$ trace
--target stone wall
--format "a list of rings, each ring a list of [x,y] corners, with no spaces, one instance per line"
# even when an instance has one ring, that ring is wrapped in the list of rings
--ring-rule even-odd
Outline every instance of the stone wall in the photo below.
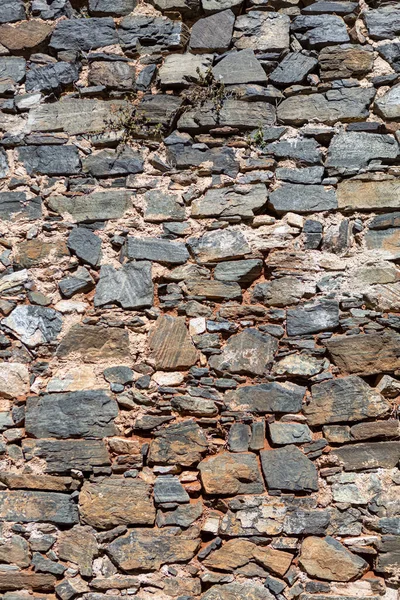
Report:
[[[126,596],[147,600],[397,600],[400,575],[400,451],[398,409],[400,393],[400,154],[400,12],[399,2],[325,0],[0,0],[0,596],[5,600],[116,600]]]

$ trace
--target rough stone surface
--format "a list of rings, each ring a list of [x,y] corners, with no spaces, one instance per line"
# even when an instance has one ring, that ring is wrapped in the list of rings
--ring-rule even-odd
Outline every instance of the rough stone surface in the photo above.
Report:
[[[297,492],[301,492],[314,491],[318,489],[317,471],[314,465],[299,449],[292,445],[281,448],[267,451],[260,451],[261,462],[264,475],[268,489]]]
[[[36,306],[25,306],[16,307],[11,314],[1,322],[9,329],[24,343],[31,348],[41,344],[50,342],[56,339],[61,330],[62,324],[62,320],[60,314],[53,309]]]
[[[312,186],[286,183],[271,193],[269,197],[269,203],[274,211],[280,214],[287,212],[294,212],[302,214],[331,210],[337,208],[337,200],[335,191],[320,185]]]
[[[264,489],[264,485],[262,479],[258,463],[254,454],[250,453],[241,453],[235,454],[226,452],[202,461],[199,466],[202,484],[206,493],[212,495],[226,495],[233,496],[237,494],[258,493],[262,493]]]
[[[197,359],[197,353],[195,348],[190,339],[183,317],[173,317],[166,315],[159,318],[156,323],[150,337],[149,344],[154,356],[157,369],[166,370],[177,370],[189,367],[196,363]]]
[[[100,307],[108,304],[112,304],[116,303],[124,308],[131,309],[153,306],[153,285],[151,277],[151,264],[145,260],[138,262],[130,262],[123,267],[117,270],[111,265],[105,265],[101,268],[99,281],[96,287],[96,292],[94,300],[94,305]]]
[[[218,371],[222,371],[226,370],[232,373],[240,373],[254,375],[263,375],[266,371],[269,363],[273,360],[277,347],[277,342],[273,337],[267,334],[262,334],[256,330],[252,329],[247,329],[241,333],[230,338],[223,352],[219,355],[211,357],[210,362],[210,366]]]
[[[302,565],[310,576],[329,581],[349,581],[361,575],[368,567],[367,563],[360,557],[351,553],[341,544],[333,538],[329,536],[323,539],[312,537],[307,538],[302,544],[300,560]]]

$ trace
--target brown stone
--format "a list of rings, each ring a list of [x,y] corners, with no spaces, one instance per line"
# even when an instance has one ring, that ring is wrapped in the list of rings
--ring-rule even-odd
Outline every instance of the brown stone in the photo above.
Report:
[[[233,496],[237,494],[263,493],[264,489],[264,485],[257,460],[256,455],[252,453],[233,453],[223,452],[202,461],[198,466],[200,473],[203,486],[206,494],[215,495],[226,495]]]
[[[128,331],[120,328],[113,327],[107,328],[94,325],[82,325],[78,324],[72,326],[67,332],[57,349],[57,355],[61,358],[68,358],[72,355],[76,354],[83,362],[88,363],[104,362],[112,360],[121,361],[125,361],[129,356],[129,338]]]
[[[301,550],[300,563],[309,575],[323,580],[345,582],[358,578],[368,569],[368,564],[360,557],[351,553],[338,541],[329,536],[323,539],[316,537],[308,537],[303,542]]]
[[[357,373],[367,375],[389,371],[393,371],[400,368],[400,335],[389,330],[382,333],[376,333],[364,335],[354,335],[350,336],[344,335],[335,336],[326,341],[325,344],[330,354],[335,365],[339,367],[342,372]]]
[[[381,468],[390,469],[396,467],[400,459],[400,441],[383,441],[381,442],[369,442],[344,446],[334,450],[334,454],[338,457],[343,464],[346,471],[358,471],[366,469],[372,469]]]
[[[0,473],[0,481],[6,485],[10,489],[27,489],[47,491],[68,491],[72,482],[71,477],[59,477],[47,475],[20,474],[8,472]]]
[[[90,527],[84,527],[77,525],[71,529],[61,532],[58,538],[58,554],[61,560],[69,561],[78,565],[81,575],[85,577],[92,577],[92,563],[93,559],[97,554],[98,548],[95,535]]]
[[[390,208],[399,208],[398,199],[400,191],[400,183],[397,179],[378,181],[365,181],[353,179],[344,181],[339,183],[337,191],[338,205],[339,209],[346,210],[380,210]]]
[[[100,529],[106,529],[121,525],[153,525],[155,518],[155,510],[151,494],[151,487],[139,479],[111,478],[97,483],[85,482],[80,494],[79,503],[80,516],[83,522]]]
[[[187,329],[184,317],[174,317],[167,315],[162,315],[156,322],[154,328],[149,337],[149,345],[155,359],[157,369],[162,370],[177,370],[189,368],[197,362],[198,354],[192,342]]]
[[[35,591],[48,592],[53,591],[56,583],[56,577],[46,573],[37,573],[25,571],[21,571],[18,569],[4,571],[0,570],[0,591],[24,590],[28,590],[30,589]]]
[[[156,432],[155,437],[150,445],[149,460],[151,464],[178,464],[184,466],[190,466],[200,461],[208,446],[206,438],[202,430],[193,419],[180,422],[170,425]]]
[[[28,567],[30,563],[29,546],[27,541],[23,537],[15,535],[10,538],[0,538],[0,563],[12,563],[22,568],[24,567]]]
[[[66,243],[64,241],[52,242],[45,242],[39,239],[33,239],[24,241],[16,245],[16,252],[15,261],[19,267],[28,268],[43,266],[51,264],[59,263],[62,259],[70,256]]]
[[[3,45],[11,51],[16,51],[31,50],[39,46],[49,37],[54,25],[50,23],[32,19],[31,20],[22,22],[16,25],[5,24],[0,27],[0,36],[1,44]]]
[[[29,391],[29,372],[25,364],[9,362],[0,363],[0,397],[9,398],[13,398],[26,395]]]
[[[289,568],[293,558],[292,554],[267,547],[260,547],[250,541],[239,539],[228,540],[221,548],[211,553],[202,563],[209,568],[228,572],[233,571],[240,567],[245,565],[251,561],[254,561],[276,574],[283,576]]]
[[[398,420],[392,419],[384,421],[373,421],[364,423],[360,423],[352,426],[350,431],[351,437],[355,440],[362,440],[374,438],[395,438],[400,436],[400,424]]]
[[[321,79],[325,80],[338,79],[345,79],[364,74],[369,72],[373,66],[374,56],[372,48],[347,44],[338,46],[329,46],[324,48],[320,51],[318,59],[321,70]]]
[[[365,236],[365,242],[368,250],[378,250],[383,251],[385,258],[390,259],[396,259],[400,257],[400,228],[393,227],[381,230],[368,230]],[[382,307],[382,310],[387,310],[387,306],[396,310],[399,303],[396,293],[398,289],[398,285],[394,284],[389,286],[383,285],[374,287],[373,289],[368,291],[367,298],[370,305]]]

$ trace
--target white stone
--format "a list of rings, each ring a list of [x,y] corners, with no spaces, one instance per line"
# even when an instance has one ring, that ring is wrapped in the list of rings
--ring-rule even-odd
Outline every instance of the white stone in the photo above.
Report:
[[[197,317],[199,318],[194,318],[190,319],[189,324],[189,332],[191,336],[200,334],[205,332],[206,328],[206,319],[203,317]]]
[[[173,386],[177,386],[181,384],[184,380],[184,375],[179,372],[168,372],[158,371],[153,374],[152,379],[160,386],[167,386],[165,387]]]
[[[67,314],[77,312],[75,313],[83,314],[88,307],[88,305],[84,302],[77,301],[61,300],[56,304],[54,308],[63,314]]]
[[[26,395],[29,391],[29,372],[26,365],[18,363],[0,363],[0,396],[7,398],[14,398]]]

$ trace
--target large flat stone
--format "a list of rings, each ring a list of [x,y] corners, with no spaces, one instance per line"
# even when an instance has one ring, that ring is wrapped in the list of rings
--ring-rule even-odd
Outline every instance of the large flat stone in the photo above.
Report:
[[[139,238],[128,236],[125,247],[125,256],[129,259],[154,261],[173,265],[182,264],[186,262],[189,258],[189,254],[186,248],[185,244],[157,238]]]
[[[228,127],[237,128],[243,131],[258,128],[262,122],[265,127],[275,123],[276,113],[274,106],[267,102],[246,102],[233,98],[227,98],[223,103],[221,109],[217,111],[213,102],[209,101],[198,107],[185,111],[179,119],[178,126],[179,130],[195,133],[202,131],[206,132],[215,127]]]
[[[112,190],[114,191],[94,192],[87,195],[67,197],[68,196],[51,196],[48,201],[49,208],[67,220],[72,219],[73,222],[82,223],[121,218],[132,205],[129,192],[125,190]]]
[[[112,3],[108,0],[89,0],[89,12],[91,16],[113,16],[111,17],[120,16],[124,16],[129,14],[133,11],[137,4],[137,0],[114,0]]]
[[[174,21],[166,17],[151,16],[138,14],[123,18],[120,24],[119,33],[119,38],[121,46],[125,52],[140,53],[146,54],[180,50],[186,45],[189,35],[189,31],[186,25],[181,21]]]
[[[222,585],[214,585],[201,596],[201,600],[272,600],[273,597],[266,587],[257,583],[250,583],[251,580],[248,580],[244,583],[230,583]]]
[[[19,219],[35,220],[41,218],[42,210],[41,198],[37,196],[29,199],[25,192],[10,191],[12,192],[0,192],[0,218],[3,220],[21,220]]]
[[[104,18],[69,19],[59,21],[55,28],[50,41],[50,47],[57,51],[67,50],[82,51],[87,51],[96,49],[102,47],[118,44],[118,35],[115,27],[114,20],[109,16]]]
[[[216,65],[213,69],[213,73],[214,77],[217,81],[221,81],[225,84],[265,83],[267,82],[268,78],[261,64],[257,59],[253,50],[249,48],[238,52],[231,52]]]
[[[394,179],[379,181],[364,181],[355,179],[353,180],[346,180],[339,183],[337,192],[338,204],[339,209],[346,210],[380,210],[388,208],[398,208],[398,198],[400,191],[400,184],[398,180]],[[369,143],[367,147],[371,147]]]
[[[262,375],[266,373],[269,364],[273,359],[278,347],[277,340],[268,334],[263,334],[257,330],[249,328],[238,334],[230,337],[221,354],[212,356],[209,361],[210,367],[219,372],[227,370],[231,373],[235,373],[255,375]]]
[[[93,531],[88,527],[77,525],[70,529],[65,531],[61,531],[57,541],[58,550],[58,554],[61,560],[69,561],[78,565],[81,575],[85,577],[90,577],[93,575],[92,566],[92,562],[98,553],[98,545]]]
[[[225,217],[238,216],[245,218],[250,218],[254,216],[255,212],[262,208],[267,203],[267,192],[265,184],[255,184],[257,185],[230,188],[214,189],[210,189],[200,198],[192,203],[192,207],[191,216],[195,218]]]
[[[376,99],[374,106],[375,111],[378,115],[384,119],[397,120],[400,118],[400,85],[398,84],[392,87],[383,95]]]
[[[71,145],[58,146],[48,145],[42,145],[38,146],[29,146],[18,148],[18,157],[20,162],[22,162],[28,174],[63,175],[70,175],[77,174],[80,170],[80,162],[78,150],[75,146]]]
[[[262,468],[268,489],[296,492],[310,492],[318,490],[318,479],[317,470],[313,462],[306,457],[296,446],[290,445],[278,449],[262,451],[260,453]]]
[[[307,335],[327,330],[331,331],[339,326],[339,303],[335,300],[322,299],[322,300],[304,304],[298,306],[287,310],[287,332],[289,336],[303,335]]]
[[[199,80],[200,77],[204,77],[207,71],[212,65],[213,55],[207,54],[197,55],[187,53],[183,54],[172,54],[167,56],[162,66],[159,70],[160,83],[162,87],[168,88],[183,87],[187,87]]]
[[[98,440],[36,440],[27,438],[23,440],[22,447],[26,459],[30,460],[36,457],[43,459],[45,463],[44,472],[55,474],[68,472],[72,469],[90,473],[94,467],[102,467],[110,465],[110,459],[105,442]]]
[[[60,313],[52,309],[39,306],[21,305],[15,308],[9,316],[2,320],[2,324],[12,331],[23,343],[32,348],[44,343],[48,343],[56,339],[60,332],[62,327],[62,321]]]
[[[261,494],[264,490],[264,485],[257,460],[256,455],[252,453],[235,453],[223,452],[203,460],[198,466],[203,487],[206,494],[234,496],[238,494]]]
[[[295,413],[301,411],[302,403],[306,388],[289,382],[279,383],[278,381],[250,386],[244,386],[227,393],[224,397],[224,402],[228,409],[234,411],[241,411],[259,414],[274,413]]]
[[[160,370],[180,370],[185,369],[193,365],[197,362],[198,356],[196,349],[191,340],[185,321],[185,317],[174,317],[167,315],[163,315],[158,318],[150,335],[149,340],[149,345],[155,360],[156,368]]]
[[[342,372],[357,373],[368,375],[395,370],[400,367],[400,337],[397,333],[390,331],[386,331],[382,333],[376,333],[365,335],[357,335],[349,336],[345,335],[335,336],[324,342],[334,362]]]
[[[385,164],[389,161],[393,161],[397,156],[399,152],[398,142],[391,135],[383,135],[360,132],[343,132],[334,136],[330,144],[326,162],[326,166],[333,168],[344,174],[354,174],[361,169],[368,167],[372,161],[375,166],[382,163]],[[358,200],[365,203],[367,193],[360,198],[355,190],[351,195],[354,194],[353,202]],[[364,183],[365,191],[369,186],[365,182],[360,182],[360,184]],[[381,184],[384,182],[376,182],[377,185]],[[339,206],[341,201],[339,193]]]
[[[304,14],[296,17],[291,24],[291,30],[299,41],[305,46],[309,48],[320,48],[324,46],[338,44],[343,44],[350,41],[345,22],[340,16],[328,14],[318,15],[305,15]]]
[[[6,521],[27,523],[42,522],[48,522],[61,525],[70,525],[78,522],[78,508],[69,495],[53,492],[17,491],[0,491],[0,518]]]
[[[192,466],[201,460],[202,456],[207,450],[208,444],[204,433],[194,420],[186,420],[165,427],[156,432],[155,436],[150,445],[149,460],[151,464],[171,465],[178,464],[182,466]]]
[[[4,362],[0,364],[0,397],[7,398],[12,398],[14,399],[18,397],[24,396],[29,393],[30,385],[29,372],[27,366],[21,363],[13,362]]]
[[[299,52],[294,52],[286,55],[286,56],[278,65],[274,71],[270,75],[269,81],[275,85],[282,86],[286,86],[303,83],[307,75],[317,66],[318,62],[315,58],[306,55]]]
[[[57,355],[61,358],[68,358],[75,354],[85,363],[106,362],[112,360],[125,361],[129,355],[129,336],[126,330],[119,328],[105,328],[93,325],[84,325],[76,324],[69,329],[63,338],[57,349]]]
[[[125,147],[122,151],[118,151],[106,149],[90,155],[83,162],[82,168],[84,173],[89,173],[95,177],[108,177],[112,176],[134,174],[143,172],[143,162],[141,154],[132,150],[131,148]]]
[[[2,4],[2,9],[0,15],[0,23],[9,23],[19,21],[25,19],[26,15],[23,0],[4,0]]]
[[[266,52],[285,50],[289,45],[289,32],[290,20],[287,15],[272,12],[252,11],[244,15],[239,16],[236,20],[235,24],[233,37],[235,46],[239,49],[252,48],[250,49]]]
[[[350,445],[341,447],[334,450],[334,454],[338,457],[343,464],[346,471],[361,471],[367,469],[378,469],[376,468],[390,469],[394,468],[398,463],[400,459],[400,441],[383,441],[381,442],[368,442]]]
[[[366,246],[368,250],[379,250],[387,260],[396,259],[400,257],[400,229],[396,227],[378,230],[371,230],[366,232],[365,239]],[[381,286],[380,292],[378,286],[375,286],[373,291],[368,295],[371,301],[375,301],[378,305],[385,304],[389,301],[392,303],[397,304],[396,292],[397,284],[393,284],[393,296],[391,300],[389,296],[382,304],[383,297],[380,297],[385,288]],[[383,296],[387,296],[386,292]],[[374,294],[378,292],[377,296]]]
[[[374,56],[372,47],[368,46],[361,46],[354,44],[346,44],[337,46],[328,46],[321,49],[318,57],[321,73],[322,80],[345,79],[366,74],[373,68]]]
[[[235,20],[235,16],[231,10],[223,10],[216,14],[199,19],[192,27],[189,45],[191,51],[200,53],[209,52],[224,52],[228,50],[231,42],[233,27]]]
[[[197,262],[201,264],[212,262],[219,262],[228,259],[240,258],[251,252],[251,248],[242,232],[227,229],[215,231],[207,232],[199,238],[189,238],[188,244]]]
[[[321,185],[307,185],[286,183],[269,194],[269,204],[278,214],[282,214],[286,212],[293,212],[303,214],[333,210],[337,208],[337,200],[335,190],[327,188]]]
[[[96,288],[96,293],[94,299],[94,306],[103,306],[107,304],[117,304],[127,309],[134,309],[147,307],[151,307],[153,303],[153,284],[151,274],[151,263],[144,261],[128,263],[119,269],[115,269],[112,265],[103,265],[100,272],[100,278]]]
[[[329,536],[323,539],[316,537],[309,537],[304,540],[301,548],[300,563],[309,575],[316,578],[331,581],[339,581],[346,582],[360,577],[368,569],[368,563],[360,557],[352,553],[344,546],[332,537]]]
[[[374,10],[370,10],[365,13],[365,21],[368,31],[369,36],[373,39],[380,40],[392,39],[400,34],[400,10],[396,9],[395,5],[393,6],[385,6]]]
[[[53,592],[57,580],[55,576],[48,573],[38,573],[26,571],[22,571],[19,569],[9,569],[11,570],[0,571],[0,591],[9,592],[4,595],[5,600],[24,600],[30,596],[22,595],[17,592],[18,595],[12,594],[11,590],[33,590],[41,592]],[[51,598],[49,594],[46,598]]]
[[[12,52],[18,53],[31,50],[37,48],[46,41],[53,29],[52,24],[34,19],[25,20],[15,25],[6,24],[1,26],[0,31],[0,35],[1,43]]]

